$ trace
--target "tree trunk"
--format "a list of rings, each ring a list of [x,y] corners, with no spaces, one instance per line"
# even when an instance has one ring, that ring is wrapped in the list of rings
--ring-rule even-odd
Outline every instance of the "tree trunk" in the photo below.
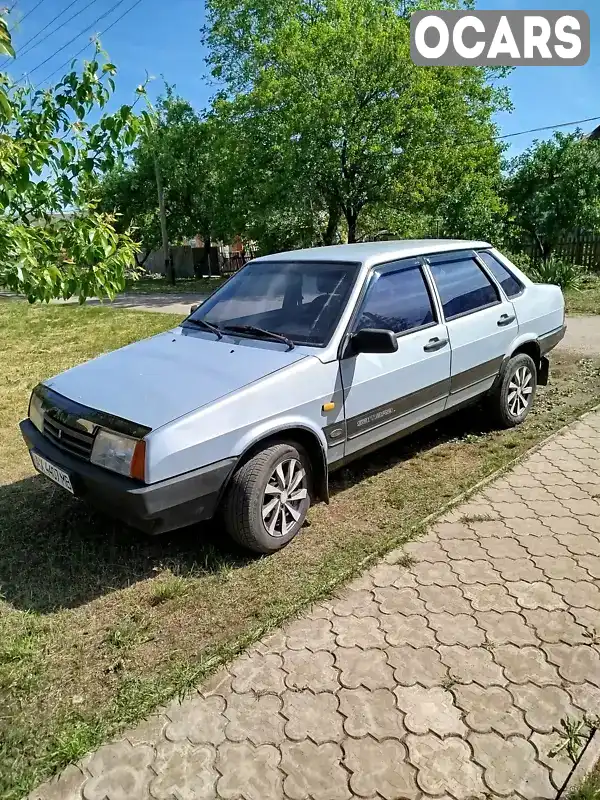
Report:
[[[134,254],[135,261],[137,266],[141,269],[143,267],[147,260],[151,252],[151,250],[147,250],[146,249],[145,254],[141,260],[138,257],[138,253]]]
[[[210,235],[204,236],[204,251],[203,260],[208,270],[208,276],[211,277],[212,275],[211,260],[211,239]]]
[[[329,214],[327,226],[322,236],[323,244],[326,245],[331,245],[335,242],[335,237],[341,216],[341,212],[338,206],[332,204],[329,208]]]
[[[169,245],[168,235],[162,178],[155,152],[153,155],[158,201],[162,241],[166,278],[171,284],[175,285],[175,275],[173,267],[173,261]]]
[[[355,211],[351,210],[346,212],[346,217],[348,229],[348,243],[356,243],[356,227],[358,214]]]

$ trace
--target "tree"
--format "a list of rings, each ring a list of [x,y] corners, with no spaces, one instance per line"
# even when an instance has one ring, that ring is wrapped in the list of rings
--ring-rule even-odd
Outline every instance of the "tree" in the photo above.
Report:
[[[378,0],[293,0],[288,3],[259,0],[209,0],[206,36],[214,76],[226,84],[218,113],[225,114],[237,140],[245,145],[245,159],[236,159],[233,168],[237,172],[256,175],[259,182],[276,177],[285,185],[287,198],[300,218],[311,208],[317,229],[316,241],[330,238],[340,218],[345,219],[348,241],[356,241],[364,208],[386,206],[406,212],[425,212],[454,184],[458,165],[462,181],[483,171],[499,180],[501,146],[493,140],[492,113],[508,104],[506,93],[491,80],[492,75],[477,67],[454,68],[416,67],[410,57],[409,11],[418,4]]]
[[[167,87],[166,93],[158,102],[152,117],[152,125],[145,135],[139,138],[126,165],[121,165],[106,175],[101,186],[101,206],[105,211],[117,213],[120,227],[134,226],[138,231],[145,255],[161,246],[161,235],[156,186],[156,166],[162,178],[168,235],[171,242],[179,242],[200,234],[204,240],[207,259],[212,240],[232,233],[226,227],[232,213],[228,208],[223,215],[219,210],[221,199],[220,188],[227,165],[219,163],[219,156],[224,154],[218,143],[220,128],[211,114],[202,115],[195,111],[189,102],[176,95],[171,87]]]
[[[132,263],[136,245],[128,231],[116,232],[114,216],[99,211],[96,204],[95,188],[100,174],[114,167],[135,139],[144,117],[134,115],[133,105],[123,105],[115,114],[104,114],[93,124],[85,120],[104,108],[114,90],[115,66],[104,59],[98,47],[94,57],[79,73],[74,68],[54,87],[42,90],[27,84],[12,83],[6,74],[0,74],[0,285],[26,295],[31,302],[75,295],[82,300],[91,295],[112,295],[124,286],[125,271]],[[0,52],[13,56],[9,33],[3,20],[0,29]],[[138,87],[139,95],[144,93],[144,87]]]
[[[547,261],[560,240],[579,229],[594,230],[600,223],[600,141],[592,141],[583,138],[580,130],[569,134],[557,132],[547,141],[538,142],[511,161],[506,188],[506,195],[511,223],[519,233],[524,233],[533,240],[543,261]]]

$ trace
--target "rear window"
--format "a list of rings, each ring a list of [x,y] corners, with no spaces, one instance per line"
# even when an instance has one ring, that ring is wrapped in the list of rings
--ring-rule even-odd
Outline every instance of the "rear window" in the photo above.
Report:
[[[507,297],[512,298],[520,294],[524,288],[521,282],[510,272],[508,268],[498,261],[493,254],[488,251],[483,251],[478,254],[498,282],[502,287]]]
[[[499,302],[498,291],[473,257],[466,256],[446,261],[431,262],[430,266],[442,303],[445,318],[449,320],[467,313],[471,313]]]

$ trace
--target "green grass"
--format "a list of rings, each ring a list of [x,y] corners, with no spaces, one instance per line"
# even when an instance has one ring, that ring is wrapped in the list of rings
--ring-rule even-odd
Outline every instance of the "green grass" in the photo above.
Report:
[[[572,792],[568,794],[566,800],[600,800],[600,764],[598,764],[591,774],[583,781],[583,783]]]
[[[2,377],[0,392],[0,798],[19,800],[35,785],[174,696],[182,694],[267,631],[331,591],[377,557],[420,532],[424,518],[598,402],[600,394],[599,363],[556,354],[549,387],[540,390],[534,413],[519,431],[494,431],[483,412],[470,410],[381,451],[332,476],[332,503],[311,508],[310,525],[283,551],[269,558],[254,558],[230,545],[217,522],[151,539],[98,514],[35,474],[16,426],[26,412],[30,389],[40,380],[92,356],[176,324],[178,317],[93,307],[32,307],[18,301],[0,301],[0,328],[3,334]]]
[[[153,294],[176,293],[205,294],[211,293],[226,281],[228,276],[223,277],[203,278],[180,278],[176,280],[175,284],[170,284],[161,274],[154,277],[146,276],[141,277],[137,280],[128,280],[125,291],[131,293]]]
[[[582,286],[580,290],[569,290],[565,294],[567,313],[573,315],[600,315],[600,276],[593,275],[589,275],[582,279]]]

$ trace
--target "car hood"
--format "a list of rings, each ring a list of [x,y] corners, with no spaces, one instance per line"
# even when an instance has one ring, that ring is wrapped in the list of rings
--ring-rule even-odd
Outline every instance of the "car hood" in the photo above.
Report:
[[[199,331],[177,328],[106,354],[70,369],[44,382],[49,387],[63,396],[87,406],[154,429],[195,410],[310,355],[305,348],[298,347],[288,351],[283,344],[227,336],[220,340]]]

